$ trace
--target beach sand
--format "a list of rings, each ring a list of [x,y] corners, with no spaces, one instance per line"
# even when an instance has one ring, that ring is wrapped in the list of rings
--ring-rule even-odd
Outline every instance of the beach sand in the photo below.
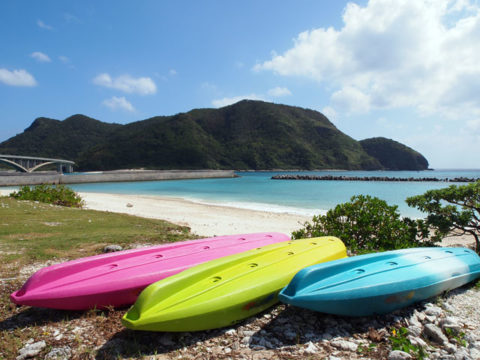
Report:
[[[310,216],[286,213],[269,212],[197,203],[178,198],[156,196],[115,194],[79,192],[79,196],[85,201],[85,208],[89,209],[128,214],[146,218],[161,219],[180,225],[189,227],[193,233],[204,237],[259,232],[279,232],[291,235],[292,231],[300,229],[305,221],[311,220]],[[0,189],[0,195],[7,195],[14,190]]]
[[[86,203],[86,208],[91,209],[123,213],[148,218],[162,219],[173,223],[190,227],[192,232],[201,236],[209,236],[261,232],[282,232],[290,235],[292,231],[300,229],[305,221],[311,220],[311,217],[301,215],[252,210],[223,206],[212,205],[197,203],[178,198],[174,198],[154,196],[93,193],[79,193]]]
[[[85,208],[89,209],[122,213],[148,218],[161,219],[177,224],[190,227],[191,232],[204,237],[257,232],[280,232],[290,235],[294,231],[303,227],[304,222],[312,220],[310,216],[296,214],[262,211],[198,203],[178,198],[155,196],[96,193],[83,193],[78,193],[86,203]],[[440,245],[447,246],[463,246],[472,247],[475,243],[473,236],[469,235],[446,237]],[[7,195],[13,190],[5,189],[0,189],[0,195]]]

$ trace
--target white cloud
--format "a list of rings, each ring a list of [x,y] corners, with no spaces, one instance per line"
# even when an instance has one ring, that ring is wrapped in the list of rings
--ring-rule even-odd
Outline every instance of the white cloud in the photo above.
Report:
[[[53,27],[44,23],[42,20],[37,20],[37,25],[41,28],[48,30],[53,30]]]
[[[70,59],[68,57],[61,55],[63,56],[60,56],[58,57],[61,62],[66,64],[70,62]]]
[[[40,52],[36,51],[38,52],[33,52],[30,56],[39,62],[51,62],[51,60],[49,56],[47,54]]]
[[[365,113],[370,110],[371,102],[370,96],[366,94],[354,87],[347,86],[332,94],[331,99],[332,103],[336,108],[348,113]]]
[[[0,68],[0,82],[11,86],[15,86],[32,87],[38,85],[34,77],[24,69],[10,71],[4,68]]]
[[[136,93],[141,95],[145,95],[152,94],[156,93],[157,88],[154,82],[151,78],[147,77],[134,78],[129,75],[123,75],[113,78],[107,73],[102,73],[93,79],[94,84],[101,86],[118,90],[128,93]]]
[[[64,20],[68,23],[75,23],[80,24],[82,23],[78,17],[69,13],[65,13],[63,14]]]
[[[212,101],[212,105],[215,107],[222,107],[230,105],[239,102],[239,101],[248,99],[249,100],[264,100],[263,96],[257,95],[252,93],[252,94],[240,96],[229,97],[225,97],[221,99],[216,99]]]
[[[407,136],[398,138],[397,140],[421,152],[429,161],[430,167],[435,168],[474,168],[478,167],[478,144],[480,141],[480,132],[466,128],[462,128],[457,131],[449,129],[439,132],[439,129],[429,129],[425,131],[411,133]]]
[[[480,8],[474,0],[370,0],[365,7],[349,2],[343,13],[343,27],[339,30],[332,28],[320,28],[300,33],[295,40],[292,48],[279,55],[274,54],[271,59],[255,66],[254,71],[270,71],[283,76],[295,76],[311,78],[328,86],[332,91],[332,103],[334,107],[347,112],[366,112],[372,109],[384,109],[406,107],[413,107],[422,115],[440,114],[453,118],[461,119],[468,115],[480,115],[480,36]]]
[[[284,87],[277,87],[273,88],[268,91],[268,95],[274,97],[280,97],[292,95],[291,91],[288,88]]]
[[[331,106],[326,106],[320,111],[332,122],[336,122],[337,120],[337,113],[334,108],[330,107]]]
[[[474,119],[476,120],[471,120],[467,121],[466,125],[468,130],[471,131],[479,131],[480,133],[480,119]]]
[[[169,71],[169,75],[172,76],[173,76],[177,75],[177,71],[174,69],[170,69]]]
[[[214,84],[207,81],[205,82],[203,82],[200,86],[202,90],[210,91],[211,92],[217,92],[218,90],[218,86]]]
[[[133,112],[136,110],[135,109],[131,103],[124,97],[119,97],[113,96],[112,98],[104,100],[103,104],[108,107],[112,110],[124,110],[129,112]]]

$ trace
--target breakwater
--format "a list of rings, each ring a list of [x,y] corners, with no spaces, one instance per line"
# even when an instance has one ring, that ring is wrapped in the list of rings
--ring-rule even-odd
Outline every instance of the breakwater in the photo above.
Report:
[[[469,182],[475,182],[480,180],[480,178],[470,178],[464,177],[446,178],[424,177],[421,178],[411,177],[406,178],[377,176],[367,177],[345,176],[335,176],[331,175],[321,176],[310,175],[290,174],[285,174],[283,175],[276,175],[271,177],[272,180],[312,180],[335,181],[369,181],[400,182],[460,182],[464,183]]]
[[[46,184],[70,184],[89,183],[112,182],[126,182],[145,181],[168,180],[193,179],[216,178],[232,178],[236,176],[233,170],[124,170],[112,171],[73,174],[62,174],[49,172],[43,173],[9,173],[4,175],[0,175],[0,186],[16,186]]]

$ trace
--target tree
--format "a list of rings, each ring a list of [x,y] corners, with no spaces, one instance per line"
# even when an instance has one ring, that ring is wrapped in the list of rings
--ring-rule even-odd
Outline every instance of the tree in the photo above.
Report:
[[[293,232],[292,236],[296,239],[300,238],[322,236],[338,236],[352,252],[357,253],[432,245],[430,241],[424,241],[428,236],[428,228],[422,220],[412,220],[408,218],[401,218],[396,206],[389,206],[385,201],[375,197],[360,195],[351,197],[350,202],[337,205],[334,209],[329,210],[325,216],[313,216],[312,223],[306,222],[303,229]]]
[[[477,254],[480,252],[480,181],[460,186],[452,185],[446,188],[433,190],[428,191],[422,195],[415,196],[407,198],[406,202],[410,207],[415,207],[421,211],[428,213],[426,220],[426,224],[434,230],[433,240],[440,240],[445,236],[453,231],[455,235],[471,234],[475,238]]]

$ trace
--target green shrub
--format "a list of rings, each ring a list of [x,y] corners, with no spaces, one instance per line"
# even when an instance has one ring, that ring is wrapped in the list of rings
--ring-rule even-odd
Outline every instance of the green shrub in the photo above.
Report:
[[[329,210],[325,216],[314,216],[311,223],[306,221],[303,228],[293,232],[292,237],[295,239],[322,236],[335,236],[341,239],[352,253],[362,253],[383,250],[387,250],[423,246],[432,246],[431,242],[425,240],[428,236],[428,228],[422,220],[412,220],[408,218],[401,218],[396,206],[389,206],[385,201],[375,197],[359,195],[351,197],[350,202],[337,205],[334,209]]]
[[[29,186],[22,186],[18,192],[11,193],[10,196],[16,199],[36,201],[69,207],[82,207],[84,204],[80,196],[71,189],[63,185],[57,185],[55,186],[42,184],[44,185],[37,185],[32,188]]]
[[[433,238],[438,241],[453,231],[458,236],[469,234],[475,238],[477,253],[480,253],[480,181],[464,185],[452,185],[446,188],[430,190],[421,195],[410,197],[406,199],[408,205],[428,214],[425,222],[431,227],[434,232]]]

